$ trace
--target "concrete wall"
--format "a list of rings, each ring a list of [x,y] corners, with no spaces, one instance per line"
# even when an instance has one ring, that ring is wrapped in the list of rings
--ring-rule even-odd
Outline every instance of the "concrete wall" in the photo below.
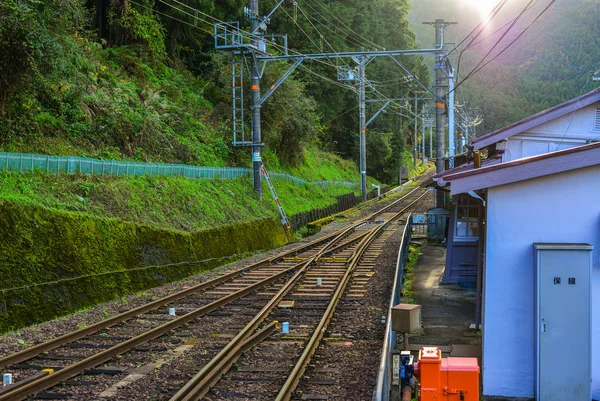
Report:
[[[497,149],[504,150],[503,158],[503,162],[514,160],[578,146],[585,144],[589,140],[596,140],[600,139],[600,130],[595,129],[595,125],[596,109],[600,107],[600,103],[596,103],[551,121],[547,122],[527,131],[509,138],[507,142],[501,142],[497,145]]]
[[[485,288],[485,309],[483,342],[484,346],[483,363],[484,394],[489,396],[534,397],[534,255],[532,243],[537,242],[582,242],[593,244],[592,298],[600,301],[600,165],[587,168],[488,189],[487,230]],[[595,300],[592,313],[592,390],[594,399],[600,399],[600,303]],[[557,364],[561,360],[557,349]]]

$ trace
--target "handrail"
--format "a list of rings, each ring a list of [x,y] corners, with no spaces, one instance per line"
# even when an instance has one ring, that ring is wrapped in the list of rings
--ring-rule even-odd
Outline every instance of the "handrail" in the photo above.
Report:
[[[408,257],[408,252],[412,235],[412,213],[408,219],[403,231],[402,239],[400,244],[395,273],[395,278],[390,299],[390,304],[386,321],[386,332],[383,345],[379,370],[378,371],[376,386],[372,400],[375,401],[389,401],[390,397],[391,385],[390,375],[391,376],[390,364],[392,352],[396,347],[397,339],[397,335],[392,329],[392,307],[400,302],[402,287],[402,282],[404,271],[404,266]]]

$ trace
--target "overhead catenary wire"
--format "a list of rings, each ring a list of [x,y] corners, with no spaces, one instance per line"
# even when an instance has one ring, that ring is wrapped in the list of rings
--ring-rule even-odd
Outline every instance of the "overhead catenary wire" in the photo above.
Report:
[[[468,48],[473,41],[482,33],[487,25],[491,23],[493,19],[502,8],[506,4],[507,0],[501,0],[492,10],[470,33],[449,52],[446,56],[447,57],[457,50],[461,45],[465,42],[473,35],[471,41],[467,47]]]
[[[539,20],[543,14],[549,10],[552,5],[557,1],[555,0],[551,0],[550,2],[538,15],[522,32],[518,34],[516,38],[513,40],[503,49],[491,59],[486,62],[485,64],[481,65],[481,61],[462,81],[458,82],[454,89],[455,90],[467,80],[474,75],[480,71],[497,58],[507,50],[527,32],[529,28]],[[500,41],[506,35],[503,35]],[[482,61],[488,56],[486,55]]]
[[[216,22],[238,29],[237,27],[183,3],[177,0],[169,0],[188,9],[193,13],[188,12],[164,0],[157,0],[167,6],[202,23],[213,26],[213,23],[199,17],[200,14]],[[157,13],[166,17],[174,20],[207,33],[211,36],[215,36],[213,32],[172,16],[139,3],[132,1],[131,3]],[[356,90],[352,86],[346,85],[326,77],[301,64],[298,68],[331,83],[332,84],[342,88]],[[323,36],[305,11],[300,6],[298,8],[309,23],[321,37]],[[317,44],[310,37],[289,14],[286,9],[282,9],[285,13],[298,27],[307,38],[318,48]],[[373,85],[367,84],[373,91],[385,100],[391,100],[386,96]],[[318,62],[337,68],[331,61],[331,59],[327,59],[328,63],[322,60],[314,60]],[[331,48],[334,54],[339,54],[328,41],[324,40],[327,45]],[[259,36],[248,32],[240,29],[240,31],[252,36]],[[397,105],[392,102],[392,107],[402,109],[402,106]],[[269,44],[277,48],[283,48],[283,46],[276,44]],[[291,52],[301,56],[301,53],[290,49]],[[344,60],[343,62],[350,68],[350,67]],[[322,51],[320,54],[326,55]]]
[[[377,49],[383,49],[383,47],[378,45],[378,44],[366,38],[350,28],[350,27],[329,10],[327,8],[320,0],[316,0],[314,1],[318,4],[326,11],[336,20],[340,23],[351,32],[355,34],[355,35],[368,43],[372,46],[373,46]]]
[[[486,59],[508,34],[514,27],[516,24],[525,13],[528,9],[528,7],[539,0],[530,0],[528,4],[521,10],[517,17],[513,20],[508,28],[503,32],[501,36],[491,47],[479,62],[473,69],[465,78],[466,80]],[[463,52],[461,52],[457,67],[457,71],[460,66],[460,56],[462,56]]]
[[[324,22],[321,26],[331,32],[336,36],[345,41],[352,42],[355,46],[360,47],[368,47],[373,45],[357,39],[351,34],[343,30],[338,26],[332,22],[320,12],[311,5],[310,2],[306,2],[306,5],[318,15]],[[331,25],[334,28],[330,28],[327,24]],[[339,34],[347,35],[343,37]],[[378,45],[377,48],[381,48]]]

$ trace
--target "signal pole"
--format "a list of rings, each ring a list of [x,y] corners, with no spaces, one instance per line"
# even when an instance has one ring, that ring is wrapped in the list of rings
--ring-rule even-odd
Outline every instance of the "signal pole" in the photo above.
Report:
[[[262,165],[261,152],[261,107],[260,100],[261,96],[260,87],[260,70],[255,49],[251,49],[252,61],[251,81],[252,101],[252,158],[253,180],[253,187],[262,201],[262,190],[261,169]],[[257,32],[260,23],[259,18],[259,7],[258,0],[251,0],[250,9],[252,17],[251,24],[252,32]],[[260,47],[260,39],[254,35],[252,42],[256,49]]]

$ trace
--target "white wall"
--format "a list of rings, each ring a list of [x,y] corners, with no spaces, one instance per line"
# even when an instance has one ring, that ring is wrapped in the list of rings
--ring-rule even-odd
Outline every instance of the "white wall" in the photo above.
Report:
[[[533,242],[590,243],[593,247],[592,297],[594,304],[592,314],[592,390],[594,399],[600,399],[600,166],[587,168],[488,189],[485,295],[484,353],[483,362],[484,394],[514,397],[534,397],[534,261]],[[557,349],[557,363],[561,360]]]
[[[500,150],[505,150],[502,161],[505,162],[522,158],[565,149],[584,144],[589,140],[600,140],[600,131],[595,130],[594,124],[596,113],[596,109],[600,107],[600,102],[596,103],[556,119],[543,124],[510,138],[505,142],[501,142],[496,146]]]

